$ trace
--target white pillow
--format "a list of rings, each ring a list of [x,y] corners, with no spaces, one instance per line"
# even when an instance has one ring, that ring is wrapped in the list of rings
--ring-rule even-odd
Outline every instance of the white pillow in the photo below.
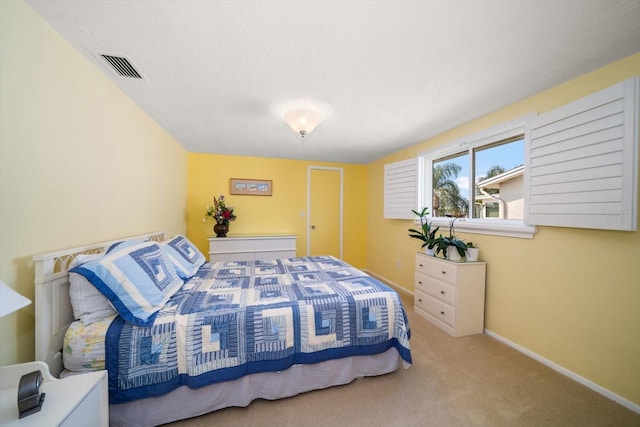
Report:
[[[76,321],[72,322],[65,332],[63,350],[63,363],[66,370],[76,372],[84,372],[101,370],[105,370],[105,337],[110,324],[116,316],[115,314],[111,316],[97,321],[87,325],[80,321]]]
[[[92,284],[83,276],[77,273],[69,272],[69,281],[70,285],[69,294],[75,319],[80,320],[86,325],[106,318],[116,313],[109,300]],[[80,254],[70,263],[69,268],[70,269],[87,262],[96,260],[102,257],[102,254],[90,254],[88,255]]]
[[[171,261],[179,277],[186,281],[191,278],[206,261],[204,256],[194,244],[182,235],[176,235],[171,240],[161,243],[161,247],[165,252]]]
[[[70,272],[75,272],[87,278],[113,305],[124,320],[137,326],[147,327],[152,324],[158,312],[166,303],[182,286],[184,282],[176,273],[175,268],[166,254],[156,242],[132,242],[119,245],[99,259],[87,262],[73,268]]]

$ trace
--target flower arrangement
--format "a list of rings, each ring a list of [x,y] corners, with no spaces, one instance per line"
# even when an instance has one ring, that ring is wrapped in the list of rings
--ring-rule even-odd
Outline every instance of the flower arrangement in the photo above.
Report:
[[[217,224],[228,226],[230,221],[234,221],[236,219],[236,215],[234,213],[234,208],[226,206],[224,195],[220,195],[217,199],[214,195],[213,199],[214,205],[212,206],[207,206],[205,214],[203,221],[210,217],[214,219]]]

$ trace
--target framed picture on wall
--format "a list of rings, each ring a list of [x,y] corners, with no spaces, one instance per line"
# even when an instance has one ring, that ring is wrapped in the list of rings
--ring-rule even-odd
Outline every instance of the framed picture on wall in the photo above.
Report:
[[[272,196],[272,181],[270,180],[242,179],[232,178],[230,180],[230,195],[242,195],[265,196]]]

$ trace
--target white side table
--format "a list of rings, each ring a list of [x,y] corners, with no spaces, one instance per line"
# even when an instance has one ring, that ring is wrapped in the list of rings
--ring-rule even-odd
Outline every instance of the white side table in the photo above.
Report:
[[[91,426],[100,427],[108,427],[109,421],[108,394],[107,376],[106,371],[100,371],[75,375],[62,379],[56,379],[50,373],[47,365],[43,362],[32,362],[0,367],[0,424],[4,427],[32,427],[50,426],[79,427]],[[19,415],[17,403],[17,391],[21,376],[40,369],[43,377],[43,382],[39,391],[46,394],[41,411],[19,419]]]

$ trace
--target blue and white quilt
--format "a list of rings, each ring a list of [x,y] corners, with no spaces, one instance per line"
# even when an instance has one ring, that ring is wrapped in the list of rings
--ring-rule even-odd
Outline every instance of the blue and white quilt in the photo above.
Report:
[[[378,354],[395,347],[405,362],[411,363],[409,324],[404,309],[397,293],[377,280],[333,257],[319,256],[261,261],[205,263],[159,312],[151,327],[139,327],[126,322],[118,315],[107,332],[106,362],[109,373],[110,404],[121,403],[146,397],[162,395],[182,385],[194,388],[239,378],[252,373],[284,370],[295,364],[310,364],[343,357]]]

